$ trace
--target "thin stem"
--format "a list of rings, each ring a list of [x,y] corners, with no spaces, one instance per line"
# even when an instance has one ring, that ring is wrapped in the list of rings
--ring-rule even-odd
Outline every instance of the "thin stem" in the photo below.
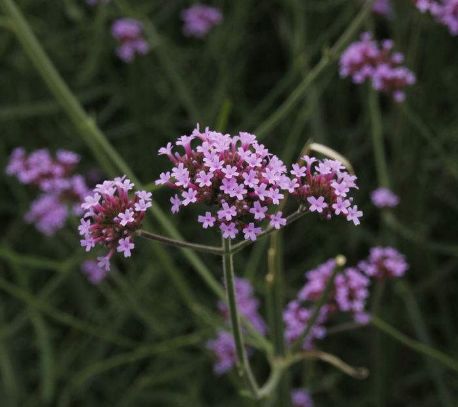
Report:
[[[318,318],[322,307],[324,306],[327,301],[330,294],[334,286],[334,281],[337,275],[341,270],[342,266],[346,263],[346,259],[342,256],[338,256],[336,259],[336,266],[333,271],[327,282],[324,290],[317,302],[315,306],[312,314],[303,332],[293,344],[291,348],[293,352],[298,351],[302,346],[304,342],[308,337]]]
[[[178,240],[157,234],[153,233],[143,230],[139,230],[136,232],[138,236],[151,240],[157,241],[167,245],[183,248],[188,248],[194,250],[221,256],[223,253],[222,247],[211,246],[193,243],[181,240]]]
[[[256,398],[258,397],[258,385],[251,369],[244,343],[240,318],[237,309],[234,275],[233,258],[231,251],[231,239],[223,239],[223,246],[224,250],[223,259],[223,268],[226,292],[233,336],[236,348],[237,362],[236,360],[239,375],[245,379],[252,395]]]
[[[320,60],[308,74],[298,85],[295,89],[289,96],[268,119],[261,124],[255,131],[259,138],[263,137],[266,133],[273,129],[294,107],[300,100],[314,82],[322,73],[327,68],[337,59],[339,55],[358,30],[371,10],[373,1],[368,1],[356,16],[343,34],[339,38],[331,49],[324,53]]]
[[[458,361],[454,359],[450,356],[441,352],[422,343],[412,339],[394,328],[373,314],[371,321],[372,325],[389,336],[413,350],[429,357],[435,359],[445,366],[454,371],[458,372]]]

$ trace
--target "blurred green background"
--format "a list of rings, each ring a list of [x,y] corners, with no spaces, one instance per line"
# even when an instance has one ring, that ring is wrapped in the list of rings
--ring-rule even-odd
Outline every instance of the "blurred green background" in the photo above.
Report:
[[[308,140],[324,143],[350,159],[360,180],[357,201],[365,213],[362,224],[356,228],[344,221],[325,222],[310,216],[291,226],[283,237],[285,302],[291,300],[301,285],[305,271],[338,254],[344,254],[352,265],[365,256],[372,245],[393,245],[405,254],[411,266],[403,282],[386,284],[378,315],[411,337],[458,359],[457,315],[458,127],[458,42],[444,28],[418,12],[410,2],[395,2],[392,19],[369,14],[353,39],[366,29],[374,30],[377,38],[394,38],[396,49],[406,54],[406,65],[417,74],[417,84],[408,90],[407,101],[401,106],[384,97],[374,97],[366,86],[356,86],[338,76],[337,63],[334,59],[298,97],[292,108],[276,122],[269,121],[347,27],[362,7],[362,1],[322,0],[236,0],[211,2],[222,9],[225,21],[201,41],[183,37],[179,12],[193,2],[169,0],[114,2],[104,7],[89,7],[81,0],[40,1],[22,0],[17,3],[51,60],[85,109],[142,183],[150,186],[169,163],[156,155],[157,149],[200,124],[228,132],[255,131],[269,149],[288,162],[294,161]],[[0,247],[0,406],[224,406],[259,405],[239,395],[231,377],[215,377],[205,343],[215,332],[188,304],[214,312],[217,299],[196,274],[196,268],[177,250],[139,241],[133,258],[116,269],[100,287],[91,286],[79,270],[85,254],[78,241],[75,221],[53,238],[45,238],[22,219],[35,194],[8,176],[0,177],[0,213],[2,228]],[[371,373],[366,381],[357,381],[319,362],[296,366],[288,377],[293,387],[309,387],[318,406],[458,406],[458,379],[455,373],[369,327],[329,337],[319,347],[357,366],[367,366]],[[0,15],[0,162],[3,169],[13,147],[24,146],[28,151],[41,147],[70,149],[82,154],[81,171],[102,167],[108,177],[122,174],[110,160],[94,153],[53,96],[17,40],[14,23],[4,14]],[[128,15],[144,20],[152,52],[128,65],[116,59],[110,28],[112,21]],[[379,186],[371,141],[379,119],[384,138],[392,189],[401,197],[401,205],[390,214],[383,215],[370,203],[369,193]],[[251,279],[264,305],[267,240],[237,255],[236,272]],[[191,208],[169,217],[168,191],[154,192],[154,201],[188,240],[216,244],[218,237],[201,229]],[[221,280],[219,260],[202,254],[201,261]],[[254,358],[256,374],[263,379],[269,372],[261,357]],[[156,216],[149,216],[151,229],[159,229]]]

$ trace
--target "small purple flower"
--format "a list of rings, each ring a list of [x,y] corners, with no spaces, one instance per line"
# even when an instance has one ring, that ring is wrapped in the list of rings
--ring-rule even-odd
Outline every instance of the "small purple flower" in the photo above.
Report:
[[[368,259],[361,261],[358,265],[359,269],[361,270],[370,277],[374,277],[379,279],[403,277],[409,266],[404,256],[397,250],[391,247],[380,247],[378,246],[371,249]]]
[[[223,238],[228,239],[235,239],[235,238],[238,233],[235,223],[232,222],[227,224],[225,223],[221,223],[220,226],[220,230],[221,228]]]
[[[347,210],[347,215],[346,217],[348,221],[351,221],[355,224],[353,225],[358,225],[361,223],[360,222],[359,218],[363,216],[363,212],[358,210],[357,206],[356,205],[352,207],[349,207]]]
[[[85,274],[90,283],[97,285],[105,279],[107,275],[107,270],[103,269],[98,266],[96,261],[92,260],[87,260],[82,263],[81,270],[83,274]]]
[[[425,13],[427,12],[431,14],[437,22],[447,27],[449,31],[452,36],[458,36],[458,0],[414,0],[415,3],[420,12]]]
[[[310,212],[315,212],[322,213],[324,209],[328,206],[323,196],[316,198],[312,196],[307,198],[308,203],[309,201],[310,206],[309,208]]]
[[[304,389],[295,389],[291,391],[291,395],[292,407],[313,407],[314,405],[313,401],[308,391]]]
[[[179,197],[175,194],[174,196],[170,198],[170,202],[172,203],[171,212],[175,214],[176,213],[178,213],[182,203]]]
[[[393,10],[392,9],[391,0],[375,0],[373,4],[372,9],[373,13],[383,16],[388,17],[392,14]]]
[[[212,340],[208,341],[206,347],[214,354],[216,361],[214,367],[214,373],[218,376],[228,372],[234,367],[236,360],[236,356],[235,343],[232,334],[226,331],[219,331],[216,338]]]
[[[381,208],[391,208],[396,207],[399,203],[399,197],[395,194],[389,189],[384,187],[380,187],[372,192],[371,197],[372,202],[376,207]]]
[[[182,196],[184,198],[182,202],[183,206],[186,206],[197,201],[197,191],[193,189],[188,189],[187,191],[183,191]]]
[[[122,18],[115,21],[112,26],[112,36],[118,41],[119,45],[115,52],[121,60],[127,63],[132,62],[136,55],[144,55],[148,53],[150,49],[148,42],[144,39],[143,32],[143,26],[141,22],[130,18]]]
[[[286,218],[282,217],[282,212],[280,211],[270,217],[270,224],[273,228],[278,229],[286,225],[287,221]]]
[[[236,212],[236,207],[228,204],[227,202],[223,202],[222,204],[222,208],[218,212],[218,219],[229,221],[236,215],[237,211]]]
[[[123,253],[126,258],[131,256],[131,250],[134,249],[135,245],[130,241],[130,237],[125,237],[127,238],[120,238],[119,243],[117,248],[117,252]]]
[[[259,227],[257,227],[253,224],[255,223],[249,223],[242,231],[244,234],[244,238],[247,240],[255,241],[257,237],[261,232],[263,230]]]
[[[266,217],[266,213],[268,209],[267,207],[263,207],[259,202],[260,201],[255,201],[252,208],[250,208],[249,212],[253,214],[255,220],[261,220],[265,218]]]
[[[211,212],[206,211],[205,215],[199,215],[198,218],[198,222],[201,223],[203,228],[206,229],[209,227],[213,227],[215,223],[216,219],[216,218],[212,216]]]
[[[223,18],[221,11],[217,8],[208,6],[201,4],[196,4],[182,11],[181,17],[184,22],[183,31],[186,36],[201,38],[205,37],[212,28],[217,25],[220,24]]]

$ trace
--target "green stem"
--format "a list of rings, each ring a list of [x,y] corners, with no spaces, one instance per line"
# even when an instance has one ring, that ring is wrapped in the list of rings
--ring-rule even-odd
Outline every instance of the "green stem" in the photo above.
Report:
[[[372,325],[389,336],[413,350],[434,359],[438,361],[443,365],[454,371],[458,372],[458,361],[447,355],[422,343],[410,338],[376,316],[374,314],[371,319]]]
[[[301,349],[304,342],[307,339],[319,316],[321,308],[326,304],[333,288],[334,288],[334,281],[337,275],[341,270],[341,269],[346,262],[345,258],[342,256],[338,256],[336,259],[336,266],[333,271],[326,284],[325,289],[316,303],[312,314],[303,332],[293,344],[291,348],[293,353],[298,351]]]
[[[237,367],[240,376],[244,378],[252,395],[256,398],[258,398],[258,385],[251,369],[244,343],[240,318],[238,313],[236,300],[235,281],[233,262],[233,257],[231,253],[231,239],[223,239],[223,246],[224,250],[223,259],[223,268],[227,298],[232,330],[236,349],[237,359]]]
[[[279,106],[275,112],[266,119],[255,131],[259,138],[263,137],[267,133],[273,129],[294,107],[300,100],[314,82],[338,57],[347,44],[358,31],[372,8],[372,1],[367,1],[365,5],[353,20],[346,30],[335,43],[331,49],[324,53],[322,57],[315,67],[309,71],[308,75],[303,79],[285,101]]]
[[[222,255],[223,251],[221,247],[203,245],[201,244],[197,244],[185,241],[179,240],[174,239],[157,234],[153,233],[143,230],[137,230],[137,235],[144,238],[160,242],[164,244],[176,247],[192,249],[193,250],[218,255]]]

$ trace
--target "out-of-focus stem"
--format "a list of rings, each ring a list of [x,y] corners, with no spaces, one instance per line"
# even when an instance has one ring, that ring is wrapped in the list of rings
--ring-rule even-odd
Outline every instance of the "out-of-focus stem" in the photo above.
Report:
[[[236,362],[239,374],[246,382],[251,394],[256,398],[258,398],[258,385],[251,369],[244,343],[240,318],[238,313],[236,300],[235,281],[233,262],[233,256],[231,253],[231,239],[223,239],[223,268],[226,292],[231,324],[232,332],[234,339],[236,350],[237,358]]]

